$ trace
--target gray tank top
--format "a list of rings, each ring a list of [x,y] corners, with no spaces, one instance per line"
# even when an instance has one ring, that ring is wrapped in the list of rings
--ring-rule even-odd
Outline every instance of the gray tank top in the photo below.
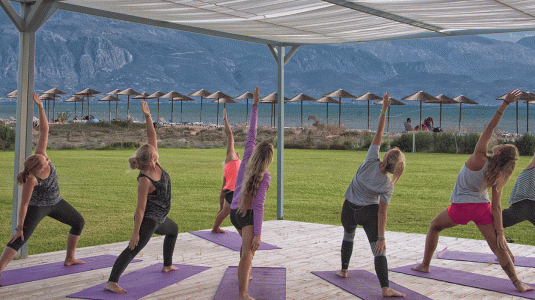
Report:
[[[154,220],[159,223],[163,222],[167,216],[170,209],[171,199],[171,183],[169,174],[164,171],[158,163],[162,173],[160,180],[156,181],[153,180],[148,176],[140,172],[137,178],[139,180],[140,177],[145,177],[149,179],[156,189],[153,193],[148,194],[146,206],[144,214],[144,218],[149,218]]]
[[[480,171],[472,171],[467,168],[465,164],[459,173],[450,200],[453,203],[489,203],[490,201],[484,177],[484,175],[488,167],[488,160]]]
[[[29,205],[42,206],[51,206],[57,204],[61,199],[58,178],[55,167],[49,160],[50,171],[50,175],[45,179],[40,179],[39,177],[35,176],[38,182],[38,185],[34,187],[29,204]]]

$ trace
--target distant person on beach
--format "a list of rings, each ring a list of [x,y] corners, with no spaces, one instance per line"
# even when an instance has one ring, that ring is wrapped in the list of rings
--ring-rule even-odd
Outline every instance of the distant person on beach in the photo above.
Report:
[[[502,213],[500,203],[502,188],[507,182],[514,169],[518,155],[518,149],[513,145],[504,144],[493,147],[491,156],[486,151],[494,130],[498,124],[507,106],[516,101],[517,96],[522,93],[518,89],[509,92],[480,137],[472,155],[463,166],[457,178],[450,201],[451,205],[440,213],[432,221],[426,239],[424,258],[421,264],[413,268],[413,270],[428,273],[431,260],[438,243],[439,234],[442,230],[459,225],[464,225],[471,221],[475,223],[493,252],[497,257],[501,266],[516,288],[521,292],[533,290],[533,288],[524,284],[517,276],[513,263],[513,257],[503,233]],[[489,200],[488,189],[492,187],[492,201]]]
[[[234,143],[233,134],[228,121],[226,111],[224,108],[223,114],[223,118],[227,140],[227,149],[224,168],[223,186],[222,187],[219,198],[220,202],[220,209],[215,220],[214,226],[211,233],[226,233],[220,226],[224,220],[230,213],[230,205],[231,205],[235,188],[236,177],[241,163],[239,153],[234,150]]]
[[[39,110],[39,139],[35,149],[35,154],[27,158],[24,164],[24,170],[16,176],[18,184],[22,185],[22,196],[18,216],[18,224],[0,259],[0,273],[15,256],[17,251],[26,243],[41,220],[48,216],[72,227],[68,235],[66,257],[64,263],[65,267],[85,263],[75,258],[75,250],[85,223],[82,215],[61,197],[58,178],[55,167],[47,156],[46,151],[48,139],[48,124],[43,104],[41,100],[34,92],[33,99]]]
[[[405,130],[405,131],[410,132],[408,131],[413,131],[414,129],[413,127],[412,129],[411,118],[407,118],[406,122],[404,122]]]
[[[148,143],[140,147],[134,156],[128,159],[131,169],[139,169],[138,182],[138,199],[136,211],[134,217],[134,230],[128,246],[119,256],[115,262],[105,289],[117,293],[124,293],[128,292],[118,285],[119,278],[133,258],[145,247],[153,234],[165,235],[163,246],[163,273],[178,269],[172,265],[172,258],[178,233],[178,227],[176,223],[167,217],[171,202],[171,184],[170,177],[160,165],[158,159],[157,137],[146,101],[142,100],[142,110],[145,116]]]
[[[509,200],[510,207],[502,211],[503,226],[504,228],[512,226],[523,221],[528,221],[535,225],[535,154],[530,162],[527,166],[520,174],[516,180],[511,193]]]
[[[341,221],[344,228],[344,235],[341,250],[341,260],[342,266],[341,271],[336,274],[342,278],[346,278],[352,254],[356,227],[360,224],[364,228],[374,256],[375,269],[384,297],[404,297],[405,295],[389,287],[388,268],[386,254],[385,231],[388,205],[392,196],[395,184],[402,174],[405,166],[405,158],[403,153],[397,148],[392,149],[385,153],[381,163],[379,151],[384,131],[385,115],[390,104],[389,93],[385,92],[383,96],[383,105],[380,115],[378,128],[364,161],[359,167],[345,194],[345,201],[342,208]]]
[[[432,118],[431,117],[427,117],[426,119],[425,117],[424,124],[427,130],[433,131],[434,127],[434,123]]]
[[[271,177],[267,169],[272,161],[274,149],[272,144],[265,142],[256,145],[258,104],[260,100],[259,95],[259,89],[257,86],[254,92],[254,101],[251,111],[248,134],[244,152],[243,159],[240,165],[236,180],[235,189],[231,206],[230,218],[232,223],[242,237],[242,244],[240,254],[240,260],[238,268],[239,294],[239,300],[249,299],[248,300],[254,299],[248,295],[248,288],[252,266],[252,260],[256,251],[259,247],[261,243],[261,236],[264,208],[265,196],[270,184]]]

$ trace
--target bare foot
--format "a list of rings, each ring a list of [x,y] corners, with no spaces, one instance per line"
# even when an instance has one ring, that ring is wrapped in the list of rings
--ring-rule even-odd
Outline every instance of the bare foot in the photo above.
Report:
[[[172,265],[170,266],[164,266],[162,270],[163,273],[168,273],[166,272],[178,270],[178,268]]]
[[[85,262],[78,260],[74,258],[72,259],[66,259],[64,262],[64,266],[68,266],[75,265],[84,264]]]
[[[426,273],[430,273],[429,265],[424,265],[423,263],[415,267],[412,267],[411,269],[416,271]]]
[[[105,286],[104,290],[109,291],[114,293],[123,294],[128,292],[116,284],[118,283],[112,282],[107,282],[106,286]]]
[[[212,233],[226,233],[226,231],[218,227],[219,228],[216,228],[212,229]]]
[[[241,297],[240,295],[239,300],[256,300],[248,295],[244,296],[246,297]]]
[[[342,270],[336,273],[336,275],[342,278],[347,278],[347,270],[343,270],[342,268]]]
[[[390,288],[389,287],[385,287],[383,288],[382,289],[383,297],[405,297],[406,295]]]
[[[525,284],[519,280],[517,280],[514,284],[514,285],[520,292],[524,292],[534,290],[534,288]]]

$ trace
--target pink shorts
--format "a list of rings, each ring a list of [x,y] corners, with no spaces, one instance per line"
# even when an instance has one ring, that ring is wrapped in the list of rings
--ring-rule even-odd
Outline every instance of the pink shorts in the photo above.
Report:
[[[473,221],[477,225],[487,225],[493,223],[492,208],[490,203],[452,203],[448,208],[448,215],[454,223],[462,225],[466,225],[469,221]]]

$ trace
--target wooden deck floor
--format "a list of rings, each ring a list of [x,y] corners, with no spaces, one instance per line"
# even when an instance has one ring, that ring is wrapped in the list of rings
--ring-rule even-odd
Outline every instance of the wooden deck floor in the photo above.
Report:
[[[286,267],[287,271],[287,299],[359,299],[310,273],[312,271],[340,269],[340,247],[343,234],[342,226],[337,226],[287,221],[266,221],[263,225],[262,241],[279,246],[283,250],[257,251],[252,266]],[[142,299],[212,299],[227,267],[239,263],[238,253],[204,240],[188,233],[182,233],[178,235],[174,256],[174,263],[181,263],[213,267],[212,268],[148,296]],[[92,271],[0,288],[0,299],[64,299],[68,295],[106,281],[110,272],[110,268]],[[390,280],[434,299],[524,299],[503,294],[390,272]],[[388,264],[390,268],[421,262],[423,255],[425,235],[393,232],[386,232]],[[502,278],[507,278],[499,265],[433,259],[433,265],[472,272]],[[359,228],[356,235],[354,249],[350,269],[364,269],[374,273],[373,258],[363,230]],[[155,237],[138,256],[144,262],[132,264],[126,269],[125,274],[162,261],[162,247],[163,237]],[[437,250],[447,247],[451,250],[491,253],[485,241],[441,237]],[[28,259],[12,261],[5,270],[64,260],[65,251],[30,256]],[[118,255],[126,246],[127,242],[77,249],[77,258],[105,254]],[[510,244],[510,248],[517,256],[535,256],[535,246]],[[516,267],[519,277],[526,282],[535,284],[535,271],[529,268]]]

